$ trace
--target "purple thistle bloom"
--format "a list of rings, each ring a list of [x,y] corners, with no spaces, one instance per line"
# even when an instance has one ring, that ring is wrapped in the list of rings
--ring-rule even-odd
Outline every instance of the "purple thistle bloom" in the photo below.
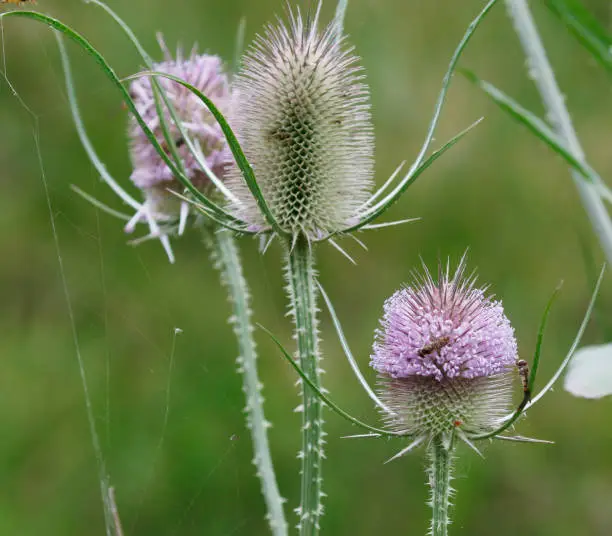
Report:
[[[474,287],[476,280],[475,275],[464,279],[465,265],[462,261],[453,277],[449,277],[448,268],[435,282],[429,272],[415,278],[415,286],[409,286],[398,291],[385,302],[384,314],[374,347],[371,364],[374,369],[393,378],[405,378],[413,376],[432,377],[439,381],[444,379],[461,378],[469,379],[496,375],[506,371],[516,363],[517,346],[513,330],[500,302],[485,296],[485,290]]]
[[[200,147],[210,169],[218,176],[223,176],[233,160],[220,126],[196,95],[180,84],[165,78],[158,78],[158,82],[174,107],[183,128],[192,140]],[[170,74],[182,79],[194,86],[211,99],[225,116],[231,109],[232,96],[227,76],[224,72],[221,59],[217,56],[198,54],[195,47],[188,58],[184,59],[180,48],[174,60],[164,43],[159,41],[165,56],[164,61],[154,65],[154,70]],[[165,188],[175,180],[171,171],[152,146],[133,116],[129,124],[128,132],[131,143],[130,150],[134,170],[130,179],[141,189],[160,187]],[[138,111],[154,134],[162,147],[169,153],[156,108],[151,77],[141,77],[130,84],[130,92]],[[209,180],[182,138],[168,111],[164,106],[165,117],[187,175],[197,188],[202,188],[209,184]]]
[[[495,426],[506,412],[511,400],[510,382],[513,376],[508,372],[516,365],[517,345],[513,330],[500,302],[486,296],[485,289],[475,288],[476,276],[465,277],[465,259],[463,259],[454,274],[450,276],[448,264],[444,272],[440,267],[437,282],[426,269],[423,275],[415,274],[414,284],[398,291],[385,302],[383,318],[374,343],[371,365],[380,375],[381,398],[396,414],[385,418],[392,427],[417,434],[441,433],[459,425],[470,431],[481,431]]]

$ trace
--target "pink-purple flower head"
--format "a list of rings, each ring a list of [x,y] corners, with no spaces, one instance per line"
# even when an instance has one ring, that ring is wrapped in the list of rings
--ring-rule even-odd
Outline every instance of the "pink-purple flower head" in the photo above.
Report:
[[[125,228],[129,232],[139,220],[160,220],[177,218],[181,202],[168,190],[183,191],[178,181],[152,145],[134,117],[130,117],[129,125],[130,153],[133,166],[131,178],[135,185],[143,191],[145,198],[143,208]],[[157,81],[174,109],[183,131],[199,152],[206,165],[219,179],[223,179],[233,160],[220,126],[198,97],[185,87],[169,79],[158,77]],[[211,99],[223,114],[229,114],[232,106],[232,91],[221,60],[218,56],[199,54],[195,48],[186,59],[181,50],[173,58],[164,43],[160,41],[165,56],[164,61],[153,65],[153,70],[173,75],[191,84]],[[166,153],[171,156],[157,109],[151,77],[143,76],[132,82],[129,89],[137,110],[147,124]],[[162,102],[164,118],[186,174],[197,189],[204,190],[212,184],[206,171],[193,153],[167,108]]]
[[[451,278],[448,269],[435,282],[429,272],[415,278],[414,285],[403,288],[392,295],[384,304],[384,315],[378,330],[371,363],[374,369],[393,378],[406,378],[412,376],[432,377],[439,381],[444,379],[463,378],[468,379],[492,376],[505,372],[516,363],[517,346],[513,330],[500,302],[486,296],[485,289],[475,288],[476,276],[464,277],[465,265],[463,261]]]
[[[458,427],[473,433],[488,431],[496,428],[507,413],[512,399],[511,383],[515,375],[510,373],[516,365],[517,345],[513,330],[500,302],[486,295],[486,289],[476,287],[476,276],[465,276],[465,260],[463,259],[454,274],[440,268],[436,281],[426,269],[423,275],[415,275],[413,284],[396,292],[386,301],[380,327],[377,331],[370,365],[379,373],[380,397],[390,410],[385,416],[388,425],[395,430],[418,436],[429,436],[448,433]]]

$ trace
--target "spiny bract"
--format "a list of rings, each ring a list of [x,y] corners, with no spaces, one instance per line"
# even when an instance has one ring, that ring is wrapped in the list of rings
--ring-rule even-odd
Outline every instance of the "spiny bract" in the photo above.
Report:
[[[398,291],[386,301],[380,328],[377,332],[370,364],[381,375],[379,383],[381,398],[396,415],[387,415],[388,424],[394,429],[416,434],[440,434],[459,426],[470,432],[480,432],[494,428],[506,414],[511,403],[511,384],[513,376],[510,372],[516,363],[517,347],[514,332],[500,302],[487,297],[484,290],[475,288],[475,276],[465,278],[465,263],[463,259],[453,276],[449,275],[448,264],[445,271],[440,268],[437,282],[426,270],[424,275],[415,275],[415,284]]]
[[[316,240],[356,222],[359,208],[367,201],[372,182],[373,164],[373,140],[368,91],[358,59],[337,37],[331,25],[322,32],[317,31],[317,17],[305,22],[299,12],[290,13],[290,25],[269,26],[263,36],[259,36],[243,59],[243,66],[235,81],[237,102],[231,124],[254,171],[264,197],[281,229],[290,235],[305,234],[309,239]],[[238,170],[232,170],[227,181],[240,202],[232,205],[237,217],[249,224],[251,230],[259,231],[267,228],[265,220]]]

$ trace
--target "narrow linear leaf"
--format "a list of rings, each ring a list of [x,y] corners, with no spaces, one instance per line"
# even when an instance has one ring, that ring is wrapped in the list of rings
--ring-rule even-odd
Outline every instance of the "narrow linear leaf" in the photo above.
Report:
[[[494,431],[486,434],[470,435],[470,439],[485,439],[497,437],[513,425],[519,418],[525,410],[530,401],[531,395],[537,372],[540,360],[542,343],[544,334],[547,324],[552,306],[560,290],[561,286],[560,284],[554,291],[546,306],[541,319],[539,327],[533,361],[530,375],[528,381],[528,390],[524,392],[523,398],[516,409],[504,423]]]
[[[255,234],[243,227],[239,227],[231,224],[218,218],[216,215],[203,205],[199,204],[192,199],[178,192],[168,189],[166,190],[179,199],[192,206],[213,222],[224,228],[239,234]]]
[[[131,218],[131,216],[113,209],[81,189],[75,185],[71,185],[70,188],[76,193],[91,204],[104,212],[105,212],[112,216],[125,221],[129,221]]]
[[[606,265],[604,265],[601,271],[583,319],[576,336],[568,353],[551,379],[541,391],[529,401],[529,393],[525,393],[524,397],[517,409],[508,419],[508,420],[495,431],[488,434],[470,435],[470,439],[489,439],[497,436],[513,425],[523,412],[529,409],[545,395],[559,378],[570,362],[581,340],[583,334],[590,319],[601,284],[605,273]],[[542,331],[542,324],[545,324],[548,318],[547,312],[545,311],[540,329]]]
[[[500,435],[495,438],[498,439],[508,441],[526,443],[549,444],[554,444],[554,441],[537,439],[536,438],[532,438],[520,436],[504,436]]]
[[[491,84],[478,78],[475,74],[467,70],[460,70],[463,75],[481,89],[504,111],[517,121],[525,126],[534,134],[565,160],[568,164],[582,175],[585,179],[594,184],[604,184],[599,176],[587,163],[576,157],[561,138],[541,119],[500,90]]]
[[[526,409],[528,409],[541,399],[552,387],[564,372],[572,359],[579,345],[594,308],[594,307],[606,269],[605,263],[600,273],[586,312],[573,343],[565,358],[553,376],[541,391],[531,400]]]
[[[55,32],[56,39],[60,53],[60,57],[64,73],[65,84],[66,88],[69,106],[78,136],[85,151],[90,161],[100,175],[101,179],[119,196],[122,201],[137,211],[141,209],[141,204],[125,191],[117,182],[108,171],[96,152],[92,143],[87,134],[80,112],[76,95],[70,62],[61,35]]]
[[[549,300],[545,308],[537,335],[536,343],[530,375],[528,381],[528,388],[530,393],[533,392],[540,360],[542,343],[545,330],[552,306],[560,291],[562,286],[562,281],[554,291]]]
[[[325,302],[332,320],[345,355],[356,377],[369,397],[373,400],[375,404],[387,413],[394,414],[379,398],[372,389],[363,375],[351,351],[347,341],[340,321],[336,313],[332,303],[329,297],[321,284],[317,282],[318,287]]]
[[[577,39],[608,72],[612,75],[612,36],[605,28],[579,0],[546,0],[545,4],[565,25],[569,30]]]

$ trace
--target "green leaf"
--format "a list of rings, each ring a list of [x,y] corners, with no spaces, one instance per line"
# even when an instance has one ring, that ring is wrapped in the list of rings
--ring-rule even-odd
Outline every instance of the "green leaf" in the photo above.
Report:
[[[347,341],[340,321],[336,313],[332,303],[329,297],[321,284],[317,281],[317,285],[325,302],[337,333],[340,342],[346,357],[355,375],[368,395],[374,402],[379,407],[388,413],[394,414],[378,397],[369,385],[362,373],[351,351]]]
[[[528,381],[528,388],[529,394],[533,392],[541,355],[541,350],[544,333],[552,306],[560,291],[562,286],[562,281],[557,287],[551,296],[545,308],[537,335],[535,351],[534,352],[534,356]]]
[[[124,190],[108,171],[96,152],[92,143],[87,134],[79,109],[70,63],[61,35],[57,33],[55,33],[63,69],[69,106],[73,119],[76,130],[82,145],[90,161],[100,175],[101,179],[118,195],[123,202],[137,211],[141,208],[141,204]],[[77,193],[81,194],[81,192],[77,190]]]
[[[76,193],[94,206],[112,216],[125,221],[130,221],[131,216],[113,209],[81,189],[75,185],[70,185],[71,189]]]
[[[576,157],[561,138],[542,120],[503,92],[491,84],[478,78],[474,73],[466,70],[461,70],[462,74],[486,93],[500,108],[517,121],[525,126],[534,134],[545,143],[588,181],[595,185],[602,196],[608,197],[608,188],[596,171],[584,161]]]
[[[577,39],[608,72],[612,75],[612,35],[599,22],[587,8],[578,0],[546,0],[545,3],[550,10],[560,19]]]

